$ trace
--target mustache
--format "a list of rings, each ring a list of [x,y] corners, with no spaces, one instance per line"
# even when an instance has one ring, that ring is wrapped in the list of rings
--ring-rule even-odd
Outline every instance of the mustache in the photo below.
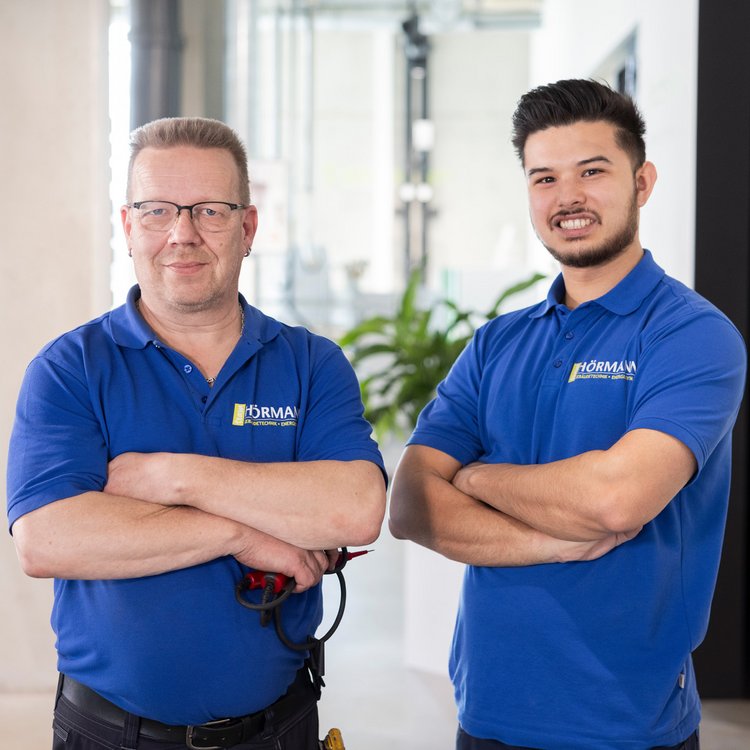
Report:
[[[551,217],[550,222],[552,224],[556,224],[568,217],[585,215],[591,217],[597,222],[601,223],[601,219],[598,213],[585,207],[580,207],[573,209],[560,209]]]
[[[556,213],[555,211],[554,217],[564,217],[576,215],[584,213],[589,214],[593,216],[599,216],[596,212],[583,206],[577,208],[571,209],[559,209]]]

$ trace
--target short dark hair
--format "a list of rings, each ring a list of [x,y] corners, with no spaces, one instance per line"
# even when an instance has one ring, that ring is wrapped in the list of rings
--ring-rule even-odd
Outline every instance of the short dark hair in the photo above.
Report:
[[[522,95],[512,119],[513,127],[512,142],[523,165],[525,143],[530,135],[547,128],[570,125],[580,121],[607,121],[615,127],[617,143],[630,157],[635,169],[645,163],[645,123],[633,100],[628,96],[614,91],[610,87],[592,79],[569,79],[537,87]]]
[[[179,146],[191,146],[199,148],[214,148],[228,151],[237,165],[239,180],[239,201],[244,204],[250,204],[250,192],[246,149],[240,138],[234,130],[224,123],[215,119],[196,117],[170,117],[152,121],[134,130],[130,135],[130,156],[127,179],[128,200],[130,200],[130,188],[134,163],[139,153],[147,147],[161,149]]]

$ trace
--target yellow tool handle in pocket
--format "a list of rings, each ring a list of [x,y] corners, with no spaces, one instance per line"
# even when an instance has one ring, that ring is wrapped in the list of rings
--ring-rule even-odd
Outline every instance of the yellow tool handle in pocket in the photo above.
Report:
[[[345,750],[343,739],[340,730],[336,728],[332,728],[327,735],[323,743],[324,750]]]

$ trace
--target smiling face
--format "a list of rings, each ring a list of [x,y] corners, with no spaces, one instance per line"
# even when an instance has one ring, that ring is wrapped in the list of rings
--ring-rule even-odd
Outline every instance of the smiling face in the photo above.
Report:
[[[604,265],[623,255],[639,256],[642,251],[638,237],[639,208],[646,203],[655,182],[656,173],[652,164],[647,162],[635,169],[628,154],[617,144],[614,126],[606,121],[581,121],[571,125],[549,128],[530,134],[524,146],[524,168],[528,188],[531,220],[537,236],[554,258],[566,267],[581,268]]]
[[[150,231],[141,226],[137,209],[121,208],[123,226],[132,254],[136,276],[145,302],[152,308],[182,313],[199,311],[237,304],[238,282],[242,261],[255,233],[257,217],[254,207],[234,211],[229,226],[222,232],[199,232],[192,222],[188,211],[183,210],[173,228],[162,231]],[[164,200],[187,206],[202,201],[222,201],[241,204],[236,165],[228,151],[184,146],[166,148],[146,148],[139,153],[133,167],[129,193],[135,201]]]

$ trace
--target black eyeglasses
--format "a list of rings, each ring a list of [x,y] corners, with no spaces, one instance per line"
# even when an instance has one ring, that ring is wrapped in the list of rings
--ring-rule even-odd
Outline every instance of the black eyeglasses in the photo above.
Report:
[[[230,222],[234,211],[249,207],[245,205],[219,201],[202,202],[191,205],[181,205],[168,201],[139,201],[128,205],[129,208],[138,209],[139,223],[144,229],[152,231],[166,231],[171,229],[176,223],[182,210],[187,210],[193,223],[201,230],[209,232],[219,232],[225,230]]]

